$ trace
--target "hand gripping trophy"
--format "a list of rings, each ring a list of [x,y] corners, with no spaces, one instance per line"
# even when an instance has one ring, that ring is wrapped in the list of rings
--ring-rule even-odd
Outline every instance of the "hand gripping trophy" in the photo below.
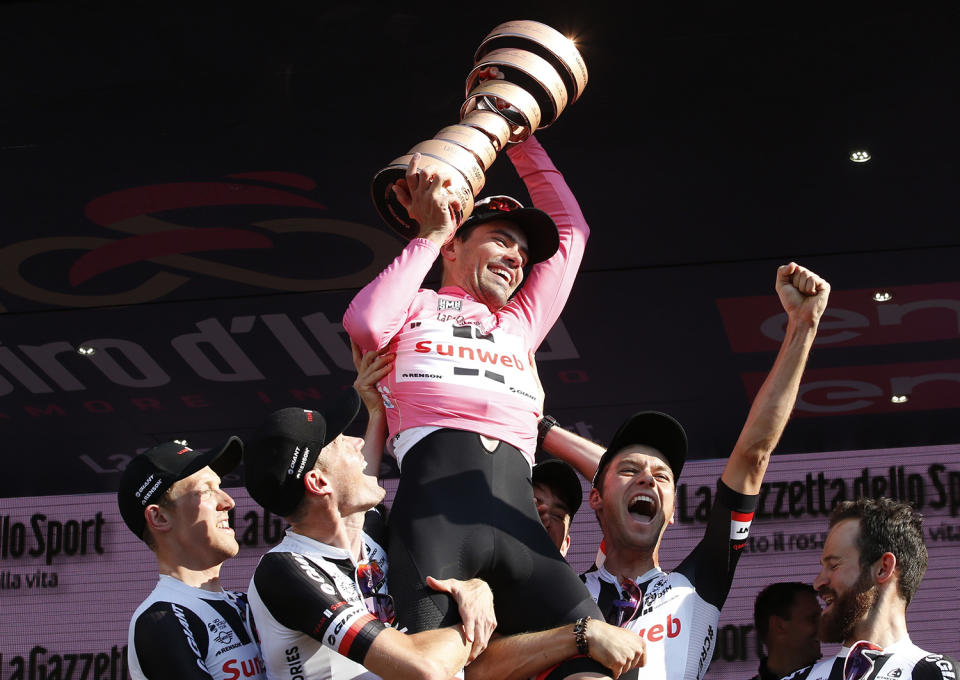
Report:
[[[500,24],[487,35],[475,53],[474,66],[466,80],[466,98],[460,110],[460,122],[443,128],[431,139],[415,144],[407,154],[395,159],[375,175],[371,187],[372,198],[379,213],[389,226],[408,239],[416,236],[420,227],[392,193],[392,185],[403,176],[412,156],[417,153],[446,168],[453,179],[448,189],[457,199],[461,208],[456,216],[458,225],[469,217],[485,182],[485,174],[500,152],[509,144],[522,142],[536,131],[554,123],[566,107],[580,97],[587,84],[588,76],[585,64],[573,41],[547,25],[535,21],[521,20]]]

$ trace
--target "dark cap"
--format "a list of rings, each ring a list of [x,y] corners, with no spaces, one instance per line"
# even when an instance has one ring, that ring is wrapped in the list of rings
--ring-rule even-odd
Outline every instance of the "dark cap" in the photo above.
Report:
[[[532,480],[534,484],[543,484],[549,487],[568,507],[571,519],[582,504],[582,489],[579,477],[573,467],[564,461],[557,459],[548,459],[534,466],[532,474]]]
[[[292,514],[305,494],[303,478],[314,466],[321,450],[338,436],[355,419],[360,407],[360,399],[355,389],[351,388],[320,411],[298,408],[285,408],[272,413],[247,442],[244,453],[245,486],[252,498],[269,511],[282,517]]]
[[[471,215],[459,229],[467,229],[495,220],[505,220],[514,224],[525,234],[527,241],[527,256],[529,264],[535,264],[549,259],[559,249],[559,234],[553,219],[546,213],[534,207],[526,208],[518,201],[508,196],[497,195],[488,197],[477,202]]]
[[[221,449],[204,452],[197,451],[182,443],[168,442],[160,444],[137,456],[130,461],[122,474],[117,496],[120,512],[126,524],[135,535],[142,538],[146,527],[144,512],[145,507],[154,503],[174,484],[207,466],[211,467],[220,476],[234,469],[241,461],[244,446],[239,438],[231,436]]]
[[[685,432],[679,422],[667,414],[653,411],[636,413],[620,426],[600,460],[592,485],[596,488],[605,468],[622,449],[635,444],[648,446],[657,450],[664,455],[673,473],[674,482],[678,482],[687,454],[687,440]]]

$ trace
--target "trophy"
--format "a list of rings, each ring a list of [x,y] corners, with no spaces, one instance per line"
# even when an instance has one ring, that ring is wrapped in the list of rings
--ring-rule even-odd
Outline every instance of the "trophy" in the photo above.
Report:
[[[459,200],[461,210],[456,216],[458,226],[473,212],[474,201],[484,186],[485,174],[500,152],[509,144],[522,142],[537,130],[553,124],[568,105],[578,100],[586,86],[588,77],[586,66],[574,42],[549,26],[535,21],[524,20],[501,23],[485,37],[474,55],[474,66],[466,80],[466,96],[460,111],[460,122],[443,128],[432,138],[419,143],[378,172],[371,183],[371,194],[378,212],[388,225],[408,240],[419,233],[419,226],[395,197],[391,186],[402,178],[413,155],[418,152],[431,163],[445,170],[452,180],[447,190]]]

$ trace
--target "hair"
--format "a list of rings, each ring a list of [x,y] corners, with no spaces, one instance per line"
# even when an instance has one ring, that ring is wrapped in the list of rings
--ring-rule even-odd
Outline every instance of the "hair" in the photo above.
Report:
[[[884,497],[876,499],[863,498],[852,501],[845,501],[836,506],[830,517],[830,528],[849,518],[860,520],[857,543],[860,554],[859,562],[862,570],[874,563],[885,553],[892,553],[896,559],[896,570],[899,574],[898,582],[898,594],[909,604],[920,585],[928,563],[928,553],[923,540],[922,527],[923,516],[908,504]]]
[[[754,622],[758,640],[765,645],[769,627],[769,618],[775,615],[786,620],[790,620],[794,603],[799,593],[808,593],[816,597],[816,592],[812,585],[799,582],[782,582],[769,585],[761,591],[755,599],[754,608]]]

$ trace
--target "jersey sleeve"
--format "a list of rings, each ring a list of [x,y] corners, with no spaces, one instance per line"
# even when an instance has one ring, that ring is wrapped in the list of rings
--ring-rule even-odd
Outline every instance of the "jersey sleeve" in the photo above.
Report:
[[[929,654],[915,664],[912,675],[912,680],[956,680],[960,671],[960,666],[955,658],[941,654]]]
[[[564,179],[536,138],[532,137],[525,142],[507,149],[507,153],[527,188],[534,206],[550,215],[557,225],[560,241],[558,252],[547,261],[534,265],[525,283],[509,305],[529,326],[531,335],[528,340],[532,349],[536,349],[559,317],[568,298],[581,263],[589,233],[589,227],[577,201]]]
[[[134,623],[134,638],[135,650],[143,675],[149,680],[168,680],[173,677],[188,680],[211,680],[212,676],[204,661],[209,639],[205,626],[199,617],[188,609],[171,602],[156,602],[141,614]]]
[[[254,574],[253,581],[259,595],[269,612],[281,625],[309,636],[331,649],[361,665],[373,641],[386,626],[369,613],[352,583],[348,584],[353,592],[344,592],[334,579],[316,563],[296,553],[275,552],[264,555]]]
[[[361,349],[368,351],[383,349],[402,327],[410,312],[424,278],[429,272],[439,253],[439,247],[424,239],[416,238],[409,242],[400,254],[372,281],[359,291],[350,303],[343,318],[343,325],[348,334]]]
[[[758,497],[738,493],[729,488],[722,480],[718,480],[717,492],[704,537],[691,553],[676,569],[690,580],[700,597],[720,610],[728,595],[735,571],[747,539]]]

